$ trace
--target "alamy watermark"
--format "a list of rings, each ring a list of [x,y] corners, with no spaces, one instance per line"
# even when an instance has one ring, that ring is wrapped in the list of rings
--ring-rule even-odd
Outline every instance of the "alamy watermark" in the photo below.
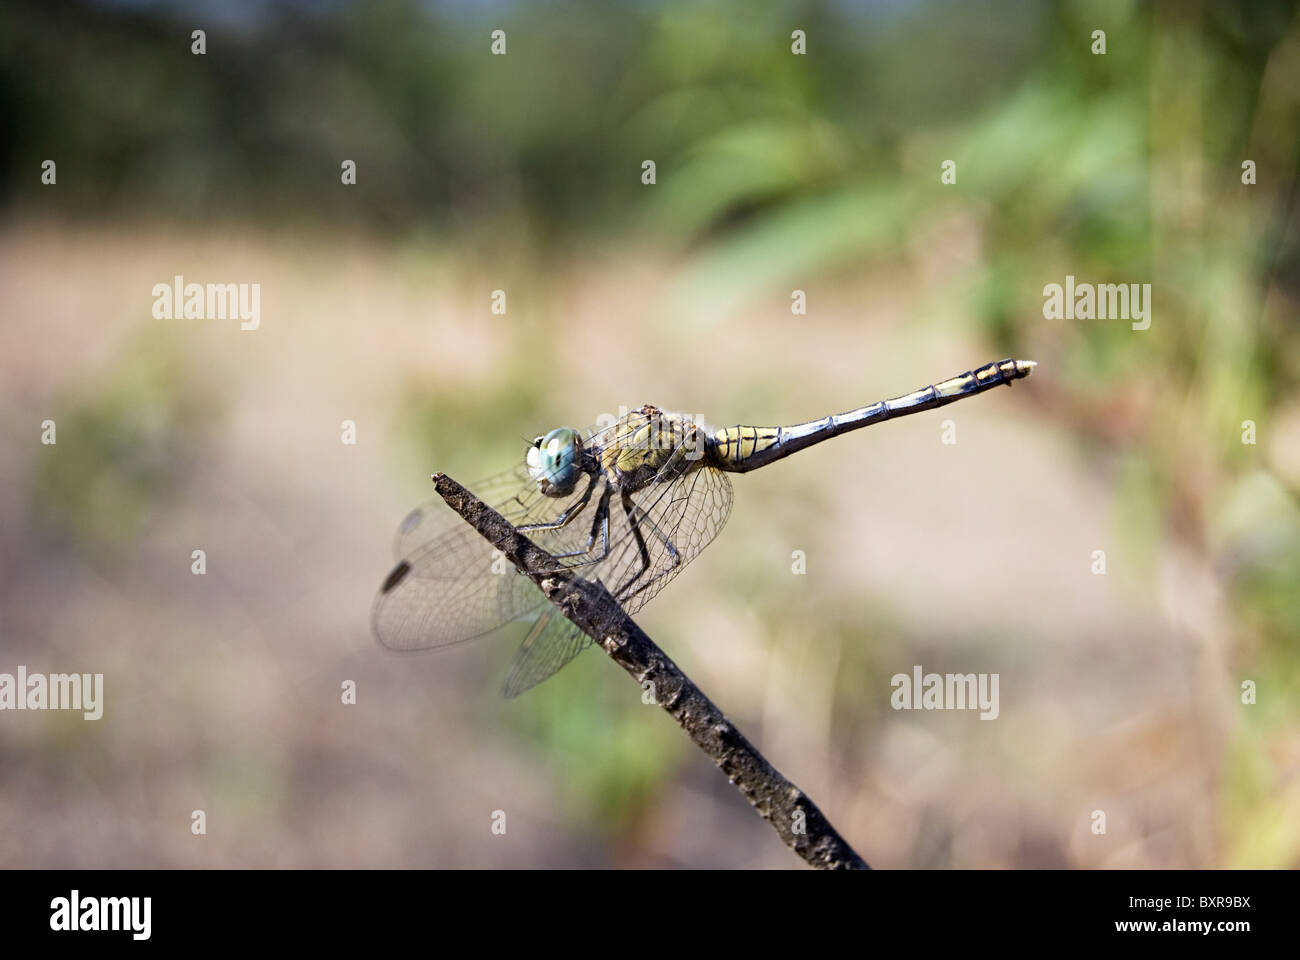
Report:
[[[58,932],[97,931],[104,932],[122,931],[131,933],[134,940],[149,940],[151,935],[151,897],[83,897],[78,889],[72,889],[69,897],[57,897],[51,900],[50,930]]]
[[[925,674],[921,666],[915,665],[912,674],[895,674],[891,679],[891,706],[896,710],[980,710],[980,719],[991,720],[999,716],[999,674]]]
[[[1044,319],[1121,319],[1133,321],[1131,327],[1136,331],[1149,329],[1151,322],[1151,283],[1108,284],[1076,283],[1074,275],[1067,275],[1064,284],[1050,283],[1043,287],[1044,304],[1043,313]]]
[[[240,319],[240,330],[251,331],[260,327],[260,283],[186,283],[182,275],[175,275],[171,284],[163,283],[155,284],[151,291],[154,301],[151,314],[157,319]]]
[[[103,713],[103,674],[66,674],[58,673],[47,675],[39,673],[28,673],[25,665],[18,665],[16,674],[0,673],[0,710],[81,710],[85,720],[99,720]]]

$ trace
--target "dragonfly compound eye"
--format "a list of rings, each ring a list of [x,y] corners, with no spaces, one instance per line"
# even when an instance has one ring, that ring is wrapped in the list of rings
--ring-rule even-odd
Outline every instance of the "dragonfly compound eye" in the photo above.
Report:
[[[549,496],[565,496],[573,490],[577,482],[580,464],[581,438],[577,431],[570,428],[564,427],[553,430],[540,439],[540,443],[527,449],[526,463],[530,476],[537,482],[542,493]]]

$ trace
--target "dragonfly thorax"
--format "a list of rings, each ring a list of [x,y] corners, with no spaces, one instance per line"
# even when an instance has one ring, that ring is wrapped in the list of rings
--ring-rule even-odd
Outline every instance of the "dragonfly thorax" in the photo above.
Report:
[[[629,492],[639,490],[653,483],[665,483],[699,462],[704,455],[705,434],[696,424],[681,416],[667,413],[647,404],[623,418],[606,437],[597,454],[602,469],[613,485]]]

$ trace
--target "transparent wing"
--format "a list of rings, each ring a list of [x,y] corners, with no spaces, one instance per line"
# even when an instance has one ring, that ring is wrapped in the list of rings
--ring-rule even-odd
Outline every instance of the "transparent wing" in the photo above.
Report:
[[[545,603],[545,596],[438,497],[414,509],[400,525],[394,542],[398,562],[383,583],[373,606],[372,624],[376,637],[388,648],[405,651],[445,646],[481,636]],[[473,491],[514,525],[548,521],[563,508],[565,501],[542,497],[522,466],[472,486]]]
[[[631,510],[626,510],[618,497],[612,498],[610,517],[610,544],[602,559],[593,563],[576,557],[567,565],[588,567],[579,574],[588,579],[600,579],[630,614],[641,608],[709,544],[725,524],[732,502],[732,489],[727,475],[711,467],[697,466],[676,475],[663,475],[654,483],[630,497]],[[553,607],[547,606],[517,652],[502,690],[505,697],[514,697],[554,674],[593,642]]]
[[[394,557],[399,561],[411,558],[450,533],[463,532],[479,536],[437,496],[410,511],[399,526],[394,539]],[[543,499],[522,463],[517,467],[473,484],[469,487],[481,500],[491,505],[509,519],[513,510],[516,514],[532,512]]]
[[[549,606],[538,618],[515,655],[502,688],[502,694],[507,698],[515,697],[553,675],[592,643],[591,639],[568,620],[553,606]]]
[[[668,477],[632,495],[633,507],[630,518],[620,504],[610,512],[620,514],[620,537],[611,546],[607,558],[595,566],[596,574],[629,613],[635,613],[651,599],[712,541],[724,526],[732,505],[732,486],[725,473],[706,465],[696,465],[674,477]]]

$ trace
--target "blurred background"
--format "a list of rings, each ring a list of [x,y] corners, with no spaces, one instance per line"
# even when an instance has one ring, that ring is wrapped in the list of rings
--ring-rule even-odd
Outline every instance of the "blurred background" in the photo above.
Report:
[[[105,713],[0,713],[0,865],[8,867],[801,867],[799,862],[667,717],[597,650],[514,702],[496,697],[517,633],[412,658],[387,654],[369,636],[369,604],[389,566],[393,531],[439,469],[467,483],[517,464],[528,437],[650,402],[714,423],[794,423],[894,396],[1008,355],[1040,362],[1032,379],[945,409],[852,434],[736,480],[728,528],[637,620],[873,865],[888,867],[1294,867],[1300,864],[1300,247],[1295,203],[1300,146],[1300,23],[1294,3],[759,2],[345,3],[6,2],[0,18],[0,671],[103,672]],[[892,711],[890,676],[923,670],[1000,674],[1000,714]],[[1044,319],[1043,287],[1068,275],[1093,283],[1152,283],[1152,322]],[[261,324],[153,318],[153,284],[261,283]],[[489,53],[494,29],[506,31],[506,56]],[[507,835],[491,834],[492,811],[506,811]]]

